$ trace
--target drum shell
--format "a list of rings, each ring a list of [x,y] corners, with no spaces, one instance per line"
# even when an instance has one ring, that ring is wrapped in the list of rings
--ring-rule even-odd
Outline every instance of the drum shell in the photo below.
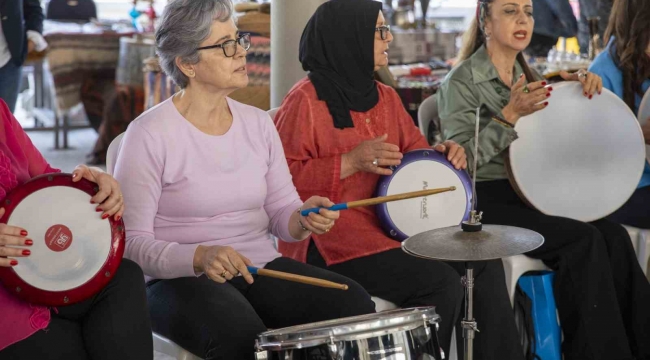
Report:
[[[440,316],[436,314],[434,307],[419,307],[421,308],[400,309],[308,324],[268,331],[259,335],[256,341],[256,359],[357,359],[361,360],[402,358],[407,359],[432,359],[439,360],[443,359],[437,336],[437,332]]]
[[[340,340],[329,343],[296,349],[263,350],[256,353],[256,360],[268,359],[277,360],[335,360],[344,359],[367,360],[391,359],[393,358],[442,360],[441,351],[437,336],[437,325],[423,325],[411,330],[400,330],[384,335],[355,340]]]

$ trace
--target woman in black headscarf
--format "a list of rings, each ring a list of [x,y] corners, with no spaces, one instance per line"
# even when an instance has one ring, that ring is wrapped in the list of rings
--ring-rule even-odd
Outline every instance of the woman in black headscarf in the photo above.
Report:
[[[309,76],[298,82],[287,95],[275,119],[295,185],[302,199],[318,193],[337,203],[373,197],[380,175],[391,175],[390,166],[399,165],[403,152],[430,147],[404,108],[395,90],[373,80],[373,72],[388,63],[387,53],[392,36],[381,12],[381,3],[369,0],[332,0],[320,6],[305,28],[300,45],[300,59]],[[401,251],[400,244],[387,236],[382,230],[373,207],[350,209],[340,216],[335,228],[323,235],[313,235],[312,240],[294,244],[280,242],[279,248],[283,255],[345,275],[357,281],[372,295],[389,301],[400,307],[435,306],[442,319],[438,335],[444,351],[448,354],[453,326],[460,330],[459,317],[463,296],[459,273],[464,273],[462,266],[412,257]],[[477,264],[475,315],[481,331],[475,337],[476,359],[523,359],[523,351],[517,339],[517,332],[505,283],[501,260]],[[466,167],[465,152],[456,144],[450,140],[434,148],[444,154],[458,170]]]

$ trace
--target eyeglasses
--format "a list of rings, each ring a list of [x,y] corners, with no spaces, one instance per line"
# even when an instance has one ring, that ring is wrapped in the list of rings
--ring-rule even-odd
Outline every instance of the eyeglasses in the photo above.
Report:
[[[237,50],[237,44],[239,44],[244,50],[248,50],[250,48],[251,44],[250,38],[250,34],[244,33],[239,36],[236,40],[230,40],[226,41],[221,44],[206,46],[197,48],[197,50],[203,50],[217,48],[222,48],[223,52],[226,57],[232,57],[236,54]]]
[[[379,31],[381,39],[385,41],[388,37],[389,32],[390,34],[390,25],[384,25],[376,28],[375,27],[375,31]]]

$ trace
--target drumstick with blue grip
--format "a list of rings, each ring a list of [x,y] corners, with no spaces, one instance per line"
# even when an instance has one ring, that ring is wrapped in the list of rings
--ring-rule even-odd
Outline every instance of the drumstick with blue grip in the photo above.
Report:
[[[398,194],[355,201],[344,203],[340,203],[326,209],[334,211],[343,210],[357,207],[377,205],[383,203],[402,200],[419,197],[423,197],[450,191],[456,190],[456,186],[450,186],[452,187],[431,189]],[[318,213],[321,207],[311,208],[300,211],[302,216],[306,216],[310,213]]]
[[[348,285],[333,282],[321,279],[310,277],[300,275],[277,271],[254,267],[252,266],[247,266],[248,271],[252,274],[276,278],[284,280],[296,282],[322,287],[344,290],[348,290]]]

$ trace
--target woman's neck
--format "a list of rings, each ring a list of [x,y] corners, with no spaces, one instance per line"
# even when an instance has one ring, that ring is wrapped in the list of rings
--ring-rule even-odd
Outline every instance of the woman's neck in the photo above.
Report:
[[[494,41],[489,41],[486,45],[488,56],[498,72],[502,81],[508,86],[512,86],[514,78],[520,74],[513,74],[515,64],[518,53],[517,51],[500,46]]]
[[[232,122],[232,116],[226,98],[229,92],[219,91],[209,91],[206,89],[201,89],[196,86],[188,85],[186,88],[174,95],[173,102],[180,114],[187,120],[202,131],[214,135],[220,135],[224,133],[229,129]]]

